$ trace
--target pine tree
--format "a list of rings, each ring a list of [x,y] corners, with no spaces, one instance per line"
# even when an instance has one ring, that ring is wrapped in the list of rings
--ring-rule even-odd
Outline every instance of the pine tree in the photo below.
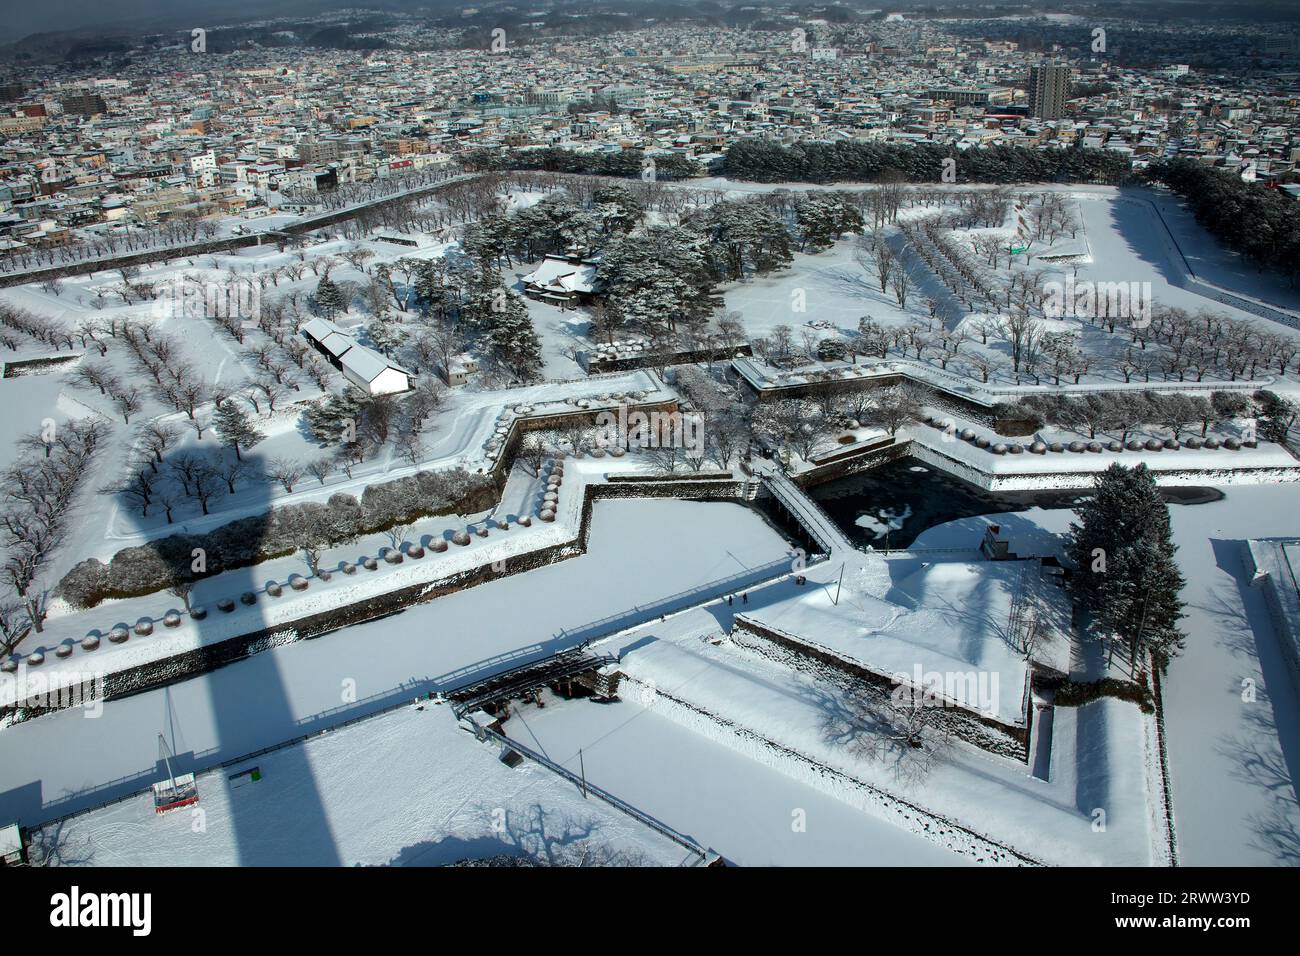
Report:
[[[493,353],[516,377],[525,382],[538,381],[542,369],[541,342],[535,330],[525,304],[519,296],[507,292],[498,302],[498,309],[489,311],[487,319],[487,341]]]
[[[367,330],[370,341],[373,346],[387,356],[391,355],[392,350],[398,347],[405,341],[407,334],[400,324],[390,319],[386,314],[373,320]]]
[[[346,310],[347,304],[342,290],[326,275],[319,281],[315,294],[315,300],[322,313],[328,318],[332,319],[338,312]]]
[[[1077,509],[1079,521],[1070,525],[1070,556],[1077,567],[1071,587],[1083,605],[1091,611],[1102,633],[1127,642],[1132,657],[1151,651],[1162,666],[1183,647],[1183,637],[1178,628],[1183,606],[1180,595],[1184,580],[1175,561],[1168,510],[1150,471],[1142,464],[1130,469],[1114,463],[1097,477],[1094,494]]]
[[[236,458],[242,460],[241,450],[248,450],[262,441],[265,436],[255,427],[244,410],[227,398],[216,406],[213,422],[213,428],[221,440],[235,450]]]
[[[348,443],[356,440],[364,405],[364,396],[357,390],[349,386],[345,388],[341,395],[332,395],[326,401],[308,408],[304,414],[307,425],[317,439],[330,444]]]

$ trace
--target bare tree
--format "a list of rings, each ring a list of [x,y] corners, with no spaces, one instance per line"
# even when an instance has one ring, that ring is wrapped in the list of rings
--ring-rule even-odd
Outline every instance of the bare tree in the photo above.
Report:
[[[547,447],[538,432],[528,432],[524,436],[520,444],[517,457],[521,463],[525,465],[535,477],[540,476],[541,468],[547,456]]]
[[[303,477],[305,470],[300,461],[278,457],[270,459],[267,463],[267,473],[282,485],[286,493],[291,493],[295,484]]]

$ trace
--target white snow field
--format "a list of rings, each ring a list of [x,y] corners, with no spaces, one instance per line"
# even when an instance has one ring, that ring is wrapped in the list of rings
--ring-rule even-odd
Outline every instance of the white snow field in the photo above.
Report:
[[[448,595],[393,616],[268,651],[167,688],[108,702],[97,719],[81,708],[66,709],[0,731],[0,817],[30,825],[142,788],[157,779],[158,733],[172,736],[184,770],[207,767],[372,712],[421,692],[457,685],[582,642],[582,627],[609,617],[605,632],[645,620],[644,607],[681,592],[699,588],[698,601],[717,593],[709,584],[787,557],[790,546],[756,514],[738,504],[656,500],[617,500],[595,504],[588,554]]]
[[[0,821],[31,826],[126,795],[127,799],[66,821],[45,839],[63,863],[433,863],[519,851],[552,861],[682,863],[683,849],[529,763],[511,771],[452,722],[446,707],[400,707],[415,696],[544,656],[620,627],[637,627],[604,643],[627,654],[622,703],[557,702],[517,709],[508,732],[576,771],[578,749],[590,779],[729,858],[747,864],[1016,862],[1150,865],[1166,863],[1154,722],[1130,704],[1108,698],[1036,723],[1029,767],[958,743],[924,775],[901,774],[842,739],[849,702],[837,681],[720,638],[740,605],[713,604],[646,625],[648,606],[684,591],[703,601],[788,554],[788,544],[755,514],[736,504],[628,500],[597,503],[588,554],[415,606],[395,616],[261,653],[215,672],[90,710],[69,709],[0,730]],[[1251,452],[1187,451],[1115,455],[1169,470],[1163,481],[1226,486],[1223,502],[1171,508],[1188,603],[1187,646],[1163,685],[1179,861],[1185,864],[1300,864],[1300,695],[1260,589],[1252,586],[1242,540],[1300,534],[1300,518],[1290,486],[1238,486],[1221,461],[1267,470],[1266,481],[1293,477],[1295,460],[1268,446]],[[1156,303],[1223,313],[1293,335],[1296,331],[1198,293],[1185,271],[1249,297],[1296,309],[1300,296],[1217,245],[1172,198],[1155,196],[1178,240],[1175,248],[1151,206],[1106,187],[1071,187],[1081,220],[1078,280],[1151,282]],[[0,448],[56,419],[98,412],[116,421],[77,505],[74,534],[51,562],[52,581],[76,561],[171,531],[200,530],[275,501],[320,498],[411,470],[392,453],[284,496],[262,486],[219,500],[220,515],[137,521],[96,490],[115,478],[141,423],[168,410],[151,398],[128,427],[97,394],[56,373],[0,380],[0,399],[14,411],[0,428]],[[457,389],[432,421],[423,464],[489,467],[505,415],[520,406],[660,388],[647,372],[583,381],[572,350],[581,347],[587,314],[531,302],[549,377],[576,380],[510,390]],[[850,333],[864,313],[894,325],[928,314],[920,287],[903,310],[871,283],[849,239],[818,255],[797,254],[792,269],[723,287],[727,309],[740,311],[750,336],[816,321]],[[886,601],[949,604],[896,617],[925,624],[883,664],[911,663],[929,636],[955,667],[1014,669],[1013,659],[993,660],[990,633],[948,654],[972,601],[1004,612],[1006,580],[983,588],[960,560],[937,572],[891,560],[886,591],[863,590],[842,634],[804,607],[791,620],[834,641],[859,641]],[[368,596],[379,583],[433,580],[436,555],[412,562],[289,597],[100,650],[97,662],[210,643],[241,615],[275,625],[278,612]],[[287,740],[310,739],[200,776],[204,832],[185,811],[155,818],[147,797],[131,796],[161,777],[157,734],[174,744],[178,772],[215,766]],[[118,277],[106,273],[69,279],[60,298],[31,285],[4,291],[4,301],[67,321],[128,315],[131,306],[94,307]],[[211,324],[162,315],[203,381],[230,385],[250,377],[249,358]],[[1050,544],[1072,513],[1037,510],[948,523],[923,533],[913,546],[974,549],[986,523],[1003,523],[1021,540]],[[990,484],[1060,488],[1059,475],[1009,476],[1067,464],[1104,468],[1110,453],[994,457],[957,442],[954,467],[986,465]],[[573,467],[555,524],[494,536],[443,556],[464,563],[498,554],[509,534],[552,545],[571,532],[584,467]],[[285,266],[292,256],[265,248],[141,270],[152,281]],[[202,601],[255,589],[302,567],[287,559],[206,581]],[[260,454],[301,454],[312,448],[289,413],[257,419],[268,435]],[[159,614],[173,599],[161,595],[101,606],[94,627]],[[84,637],[87,619],[55,604],[48,633],[21,648]],[[371,242],[380,260],[446,255],[454,243],[409,250]],[[535,496],[535,485],[513,478],[500,508],[518,512]],[[1086,647],[1069,663],[1074,675],[1099,676],[1106,664]],[[1102,352],[1123,340],[1082,323],[1082,344]],[[107,360],[119,374],[144,382],[116,348]],[[415,528],[435,535],[467,519],[446,516]],[[375,552],[377,536],[326,560]],[[318,737],[317,733],[396,705],[391,712]],[[315,276],[272,287],[310,292]],[[779,187],[720,183],[737,194]],[[312,246],[312,257],[344,249],[338,242]],[[256,764],[262,780],[229,777]],[[1117,376],[1085,375],[1084,390]]]
[[[552,760],[577,773],[581,767],[589,779],[741,866],[948,866],[969,864],[971,860],[881,819],[865,813],[821,789],[673,720],[653,700],[648,707],[633,689],[618,702],[606,706],[585,701],[549,702],[544,709],[518,708],[507,726],[511,736],[532,749],[542,748]]]
[[[954,742],[925,773],[894,753],[881,759],[866,754],[866,731],[855,717],[853,699],[837,684],[810,668],[807,661],[775,660],[722,638],[728,609],[724,602],[611,638],[602,645],[622,652],[621,668],[630,678],[621,689],[623,719],[575,717],[571,712],[610,709],[585,701],[518,709],[505,727],[510,735],[575,769],[579,746],[590,777],[678,829],[706,811],[685,808],[670,786],[644,780],[637,766],[680,767],[673,780],[691,781],[700,766],[675,742],[683,728],[850,805],[877,823],[889,823],[970,860],[987,863],[1037,862],[1084,865],[1148,865],[1162,862],[1162,832],[1153,817],[1147,742],[1152,721],[1131,704],[1105,699],[1077,709],[1056,708],[1048,779],[1041,779],[1022,763]],[[786,803],[778,814],[766,808],[744,825],[763,828],[738,845],[759,860],[798,845],[787,837],[797,803]],[[744,807],[717,807],[713,828],[692,831],[726,857],[732,848],[712,834],[723,829],[722,815],[750,815]],[[856,863],[891,862],[894,843],[880,843],[878,852],[852,857]],[[1093,829],[1096,809],[1105,810],[1105,831]],[[932,862],[932,855],[910,856],[913,862]],[[859,852],[852,843],[842,849],[849,855]]]
[[[829,651],[884,676],[904,674],[912,684],[914,672],[943,674],[976,673],[985,678],[978,688],[959,681],[951,684],[956,702],[1005,724],[1024,726],[1028,671],[1024,655],[1010,647],[1006,627],[1015,594],[1022,588],[1038,599],[1043,639],[1034,656],[1041,662],[1066,671],[1069,657],[1069,601],[1060,586],[1041,577],[1036,561],[989,562],[977,551],[924,555],[922,561],[888,561],[877,555],[849,561],[842,586],[839,580],[842,563],[836,560],[809,568],[805,587],[786,580],[751,590],[742,612],[746,618]]]
[[[1248,538],[1300,535],[1300,516],[1294,488],[1286,486],[1233,486],[1222,488],[1226,498],[1215,503],[1170,506],[1178,562],[1187,582],[1184,591],[1186,648],[1172,664],[1163,685],[1166,735],[1179,859],[1183,865],[1300,865],[1300,688],[1289,669],[1261,589],[1251,586],[1244,543]],[[1004,524],[1028,538],[1065,531],[1074,514],[1070,511],[1033,509],[1008,515],[992,515],[945,524],[921,533],[912,547],[972,547],[988,522]],[[1075,671],[1096,674],[1097,662],[1082,661]],[[1247,680],[1255,690],[1254,700],[1243,700]]]
[[[1224,290],[1291,310],[1300,324],[1300,293],[1275,276],[1258,272],[1212,238],[1169,195],[1150,189],[1120,190],[1114,187],[1076,187],[1067,189],[1080,218],[1079,237],[1051,249],[1037,244],[1030,248],[1031,268],[1059,281],[1073,275],[1080,282],[1150,283],[1151,300],[1162,306],[1214,312],[1260,324],[1269,331],[1297,335],[1296,329],[1196,291],[1200,286],[1189,282],[1189,264],[1197,278],[1220,284]],[[797,253],[787,269],[721,286],[727,310],[738,311],[750,336],[768,336],[779,325],[791,326],[797,342],[808,331],[816,337],[855,334],[859,318],[867,316],[888,327],[928,319],[927,296],[943,301],[948,291],[916,261],[912,269],[914,288],[905,308],[899,307],[890,290],[881,290],[870,265],[859,260],[856,237],[845,237],[820,254]],[[1079,333],[1082,346],[1095,357],[1123,351],[1128,337],[1109,333],[1079,318],[1051,324]],[[962,349],[1008,359],[1008,345],[991,339],[987,347],[969,339]],[[1076,245],[1087,253],[1066,265],[1036,258],[1044,253],[1056,254]],[[1083,384],[1122,381],[1118,373],[1097,367],[1083,377]],[[739,193],[775,189],[776,185],[728,184]],[[903,208],[904,220],[935,211]],[[1009,367],[994,376],[994,382],[1012,382]],[[982,313],[965,314],[958,303],[955,312],[967,321],[981,318]],[[1016,269],[1027,268],[1017,256]],[[1152,203],[1165,214],[1163,223]],[[972,387],[978,387],[977,377],[969,378]],[[828,322],[829,328],[809,326]]]
[[[198,777],[199,805],[156,815],[150,794],[137,795],[97,811],[52,825],[32,835],[34,859],[58,865],[133,866],[433,866],[500,855],[527,856],[546,865],[679,865],[697,862],[700,856],[598,799],[585,800],[578,788],[530,761],[512,769],[497,759],[499,745],[478,742],[456,724],[448,707],[429,704],[409,707]],[[260,780],[246,773],[256,767]]]

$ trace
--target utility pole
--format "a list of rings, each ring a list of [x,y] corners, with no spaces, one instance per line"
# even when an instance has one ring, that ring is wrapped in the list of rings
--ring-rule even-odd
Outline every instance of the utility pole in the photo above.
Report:
[[[833,604],[838,605],[838,600],[839,600],[843,577],[845,572],[845,563],[842,563],[841,570],[837,584],[836,595]]]
[[[584,799],[587,799],[587,787],[585,779],[585,765],[583,759],[583,753],[581,747],[579,751],[580,767],[580,773],[582,784],[582,790]]]

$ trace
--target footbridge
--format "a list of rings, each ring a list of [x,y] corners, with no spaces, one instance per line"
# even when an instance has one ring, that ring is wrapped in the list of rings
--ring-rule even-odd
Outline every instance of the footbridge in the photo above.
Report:
[[[787,476],[772,468],[761,471],[763,486],[805,530],[812,539],[830,556],[842,555],[856,550],[853,544],[839,527],[811,497]]]

